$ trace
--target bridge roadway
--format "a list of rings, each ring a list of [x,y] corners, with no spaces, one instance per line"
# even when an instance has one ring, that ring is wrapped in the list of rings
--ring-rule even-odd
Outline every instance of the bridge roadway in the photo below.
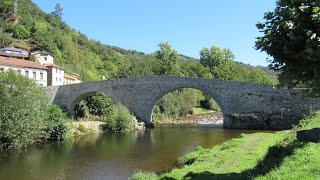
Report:
[[[303,89],[285,89],[279,90],[269,85],[260,84],[197,78],[187,77],[163,76],[147,76],[145,77],[123,78],[110,80],[106,80],[69,85],[45,87],[52,103],[56,104],[65,109],[71,117],[73,117],[75,105],[91,94],[99,91],[108,95],[116,102],[122,103],[136,116],[139,121],[145,122],[146,126],[152,126],[152,115],[154,107],[159,99],[171,91],[181,88],[194,88],[202,91],[214,98],[221,108],[224,118],[224,128],[251,129],[270,129],[274,130],[289,129],[312,110],[316,110],[320,109],[320,99],[307,98],[303,96]]]

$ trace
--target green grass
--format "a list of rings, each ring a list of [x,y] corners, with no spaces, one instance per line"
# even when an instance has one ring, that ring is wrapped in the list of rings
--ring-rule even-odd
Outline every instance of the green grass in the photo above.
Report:
[[[208,109],[200,108],[193,108],[192,110],[193,114],[196,114],[194,115],[198,114],[202,114],[209,113],[209,110]]]
[[[315,128],[320,128],[320,112],[316,112],[308,118],[301,121],[301,123],[290,131],[281,131],[274,133],[267,133],[243,134],[239,137],[228,141],[221,145],[209,149],[205,149],[198,147],[196,151],[185,155],[179,158],[179,162],[182,166],[164,174],[156,176],[153,174],[139,172],[139,177],[144,177],[147,179],[220,179],[306,179],[320,179],[320,143],[304,143],[296,141],[296,131]]]

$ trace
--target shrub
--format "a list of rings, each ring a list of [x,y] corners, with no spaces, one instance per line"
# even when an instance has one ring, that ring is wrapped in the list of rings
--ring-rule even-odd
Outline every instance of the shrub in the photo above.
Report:
[[[0,144],[0,148],[5,149],[17,149],[23,147],[40,140],[45,136],[44,130],[45,128],[46,111],[48,104],[45,91],[33,81],[26,78],[12,71],[0,72]]]
[[[109,115],[102,118],[104,122],[106,122],[105,130],[110,131],[116,132],[120,131],[124,131],[128,130],[133,129],[134,126],[133,117],[129,111],[126,107],[120,104],[118,104],[113,106]]]
[[[97,92],[87,97],[86,102],[87,102],[86,104],[88,108],[90,114],[93,115],[98,116],[102,116],[106,115],[110,112],[112,107],[114,103],[113,103],[112,99],[105,94],[101,92]]]
[[[58,140],[62,140],[66,138],[71,129],[71,126],[70,121],[67,117],[66,113],[62,111],[63,110],[59,107],[55,105],[50,105],[48,109],[48,115],[46,119],[46,125],[45,132],[47,136],[47,140],[54,141]]]

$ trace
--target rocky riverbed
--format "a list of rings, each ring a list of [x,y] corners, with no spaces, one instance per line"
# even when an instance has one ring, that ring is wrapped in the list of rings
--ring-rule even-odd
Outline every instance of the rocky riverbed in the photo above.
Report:
[[[222,125],[223,123],[223,115],[221,112],[217,112],[213,111],[213,112],[202,114],[194,115],[190,115],[186,117],[183,117],[170,120],[165,120],[157,123],[162,124],[209,124]]]

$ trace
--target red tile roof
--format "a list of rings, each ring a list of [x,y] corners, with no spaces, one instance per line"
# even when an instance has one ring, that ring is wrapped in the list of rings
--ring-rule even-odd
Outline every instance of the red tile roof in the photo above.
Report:
[[[43,64],[43,66],[48,67],[54,67],[62,69],[65,69],[63,67],[53,64]]]
[[[27,60],[18,59],[14,58],[11,58],[0,56],[0,63],[1,65],[5,65],[17,67],[22,67],[38,69],[42,69],[46,70],[49,69],[43,66],[39,63]]]

